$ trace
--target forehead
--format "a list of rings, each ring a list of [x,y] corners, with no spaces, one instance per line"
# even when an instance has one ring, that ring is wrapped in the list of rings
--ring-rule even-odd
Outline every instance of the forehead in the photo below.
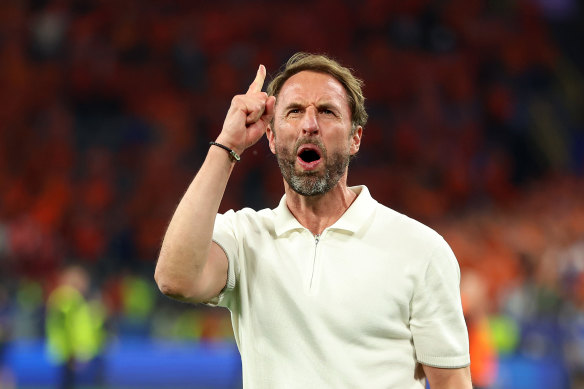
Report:
[[[348,109],[348,103],[347,94],[342,84],[333,77],[328,74],[310,71],[302,71],[288,78],[281,89],[277,99],[278,103],[288,104],[293,103],[336,103],[345,107]]]

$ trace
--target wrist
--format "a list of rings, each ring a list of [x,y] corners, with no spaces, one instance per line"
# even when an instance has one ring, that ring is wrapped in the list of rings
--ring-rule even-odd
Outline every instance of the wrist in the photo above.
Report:
[[[221,144],[233,151],[238,155],[241,156],[244,151],[245,151],[245,147],[241,148],[238,144],[227,137],[221,135],[216,138],[214,142]]]
[[[240,157],[238,153],[229,147],[221,143],[217,142],[209,142],[209,144],[212,148],[214,146],[223,149],[229,156],[232,162],[236,162],[240,161]]]

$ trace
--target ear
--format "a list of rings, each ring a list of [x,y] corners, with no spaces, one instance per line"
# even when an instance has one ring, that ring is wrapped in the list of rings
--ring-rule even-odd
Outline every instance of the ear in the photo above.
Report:
[[[266,129],[266,136],[268,140],[270,149],[273,154],[276,154],[275,139],[275,132],[272,130],[271,125],[268,125]]]
[[[355,155],[359,150],[363,131],[362,126],[358,126],[355,130],[351,136],[350,156],[351,155]]]

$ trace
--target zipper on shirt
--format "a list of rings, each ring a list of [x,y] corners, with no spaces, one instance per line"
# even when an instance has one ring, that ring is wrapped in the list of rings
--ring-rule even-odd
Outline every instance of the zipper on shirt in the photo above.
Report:
[[[314,234],[315,246],[314,254],[313,259],[313,263],[310,281],[309,286],[309,290],[312,290],[313,285],[314,277],[316,270],[317,262],[318,244],[321,238],[321,234]]]

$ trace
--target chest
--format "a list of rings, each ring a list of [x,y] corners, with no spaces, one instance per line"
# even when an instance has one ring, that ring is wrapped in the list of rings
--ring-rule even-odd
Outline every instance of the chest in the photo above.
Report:
[[[403,250],[389,240],[379,241],[368,239],[360,239],[348,234],[326,231],[322,236],[316,237],[304,230],[283,238],[245,248],[245,261],[240,282],[240,293],[243,303],[252,314],[257,325],[275,328],[301,320],[306,327],[313,323],[331,328],[348,329],[376,336],[408,336],[408,326],[410,303],[416,280],[416,273]]]

